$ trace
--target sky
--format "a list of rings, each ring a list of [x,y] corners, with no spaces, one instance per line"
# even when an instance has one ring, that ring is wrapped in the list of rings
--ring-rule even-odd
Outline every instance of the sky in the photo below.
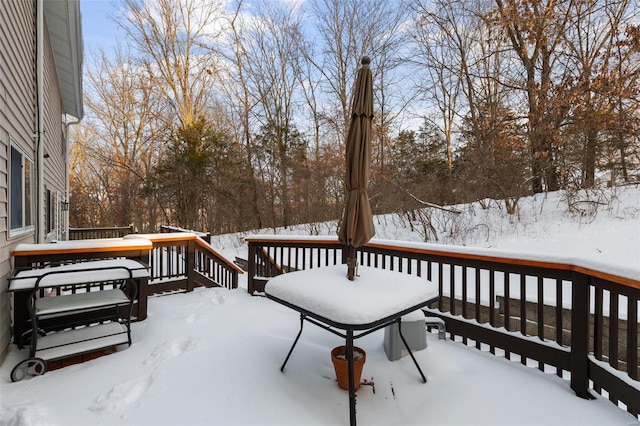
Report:
[[[28,356],[13,346],[0,368],[0,426],[149,425],[340,425],[348,423],[348,393],[338,387],[329,355],[332,348],[344,343],[339,337],[307,324],[283,374],[279,369],[299,328],[299,314],[263,297],[246,294],[247,276],[243,273],[238,290],[200,288],[190,293],[154,297],[149,300],[147,320],[132,325],[133,345],[105,357],[11,384],[9,374],[14,365]],[[357,393],[357,417],[361,425],[638,425],[639,421],[600,396],[590,401],[576,397],[565,379],[472,348],[450,340],[439,340],[437,334],[427,334],[427,347],[414,353],[428,379],[424,385],[409,357],[388,361],[383,346],[383,329],[356,341],[367,353],[362,379],[367,380]],[[469,237],[461,251],[477,247],[535,255],[566,257],[568,252],[581,261],[610,265],[611,269],[640,273],[640,186],[601,192],[609,204],[588,218],[567,213],[561,192],[522,199],[519,223],[495,205],[480,215],[476,205],[465,208],[467,219],[488,223],[490,232]],[[410,233],[402,223],[388,216],[375,218],[377,237],[417,242],[422,236]],[[248,255],[242,234],[215,236],[212,245],[230,258]],[[312,228],[334,235],[332,224]],[[303,234],[310,228],[302,226],[285,232]]]
[[[116,39],[122,31],[118,29],[116,22],[112,18],[115,14],[117,9],[115,0],[80,0],[80,4],[82,19],[83,33],[83,37],[85,48],[85,56],[89,56],[93,52],[102,47],[109,52],[116,44]]]

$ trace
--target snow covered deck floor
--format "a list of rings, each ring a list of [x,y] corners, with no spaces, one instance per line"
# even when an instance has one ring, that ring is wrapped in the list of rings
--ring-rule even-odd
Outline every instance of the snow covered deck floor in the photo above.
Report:
[[[0,418],[8,424],[32,425],[119,424],[151,425],[200,424],[237,425],[337,425],[349,423],[348,402],[345,391],[338,388],[329,356],[331,348],[342,343],[339,338],[315,327],[306,327],[284,375],[278,368],[298,330],[298,314],[262,297],[250,297],[244,289],[200,288],[191,293],[149,299],[149,319],[132,325],[133,344],[128,350],[45,374],[31,380],[10,384],[9,374],[11,367],[26,355],[14,347],[0,368]],[[363,376],[370,384],[361,387],[357,394],[358,422],[364,425],[618,425],[625,426],[637,424],[637,420],[601,397],[592,401],[577,398],[567,382],[555,376],[449,341],[438,340],[437,334],[429,334],[427,349],[414,353],[428,378],[427,385],[421,382],[410,359],[389,362],[383,350],[383,330],[357,341],[368,352]]]

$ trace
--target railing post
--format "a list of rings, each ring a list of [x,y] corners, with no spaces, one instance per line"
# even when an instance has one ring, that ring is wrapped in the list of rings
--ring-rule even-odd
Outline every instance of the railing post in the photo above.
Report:
[[[233,270],[232,272],[231,270],[231,289],[235,289],[238,288],[238,275],[239,275],[237,271]]]
[[[571,385],[572,390],[581,398],[590,399],[592,398],[588,391],[589,387],[588,366],[589,315],[589,276],[573,271],[572,276],[571,324],[571,337],[570,342],[571,346],[570,359]]]
[[[138,281],[139,288],[138,289],[138,299],[136,316],[138,321],[146,320],[147,316],[147,308],[149,292],[149,279],[145,278]],[[144,251],[140,257],[140,261],[147,265],[151,266],[149,262],[150,260],[150,256],[148,251]]]
[[[195,258],[196,254],[195,247],[195,241],[189,240],[187,244],[186,268],[187,276],[187,292],[191,292],[195,287]]]
[[[256,246],[254,242],[249,242],[248,247],[248,293],[253,295],[255,288],[254,278],[256,270]]]

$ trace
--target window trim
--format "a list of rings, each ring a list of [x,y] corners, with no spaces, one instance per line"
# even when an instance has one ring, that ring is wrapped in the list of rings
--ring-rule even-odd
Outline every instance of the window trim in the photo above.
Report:
[[[46,206],[45,221],[46,238],[53,236],[57,237],[59,234],[59,221],[61,208],[59,200],[60,200],[59,192],[47,187],[45,201]]]
[[[9,164],[8,183],[7,187],[8,191],[8,209],[7,220],[8,238],[23,236],[29,233],[33,233],[35,229],[34,186],[35,170],[33,161],[17,143],[14,139],[10,137],[9,152]],[[22,226],[14,228],[12,223],[13,199],[12,189],[14,176],[13,164],[13,149],[20,155],[21,167],[20,181],[22,193],[21,201],[22,217]],[[25,176],[25,171],[28,171],[28,176]],[[27,202],[30,204],[27,209]],[[28,189],[27,186],[27,177],[28,179]]]

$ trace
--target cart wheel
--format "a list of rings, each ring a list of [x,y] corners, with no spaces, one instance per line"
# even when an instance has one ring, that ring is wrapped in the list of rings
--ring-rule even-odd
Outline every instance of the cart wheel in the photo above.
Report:
[[[26,346],[30,345],[31,343],[32,338],[33,330],[27,330],[20,336],[18,346],[19,349],[23,349]],[[46,336],[46,332],[42,329],[38,327],[37,332],[38,336],[42,337]]]
[[[26,376],[37,376],[41,375],[45,373],[47,368],[46,363],[43,359],[39,358],[30,358],[20,362],[12,369],[11,374],[11,378],[12,382],[22,381]]]

